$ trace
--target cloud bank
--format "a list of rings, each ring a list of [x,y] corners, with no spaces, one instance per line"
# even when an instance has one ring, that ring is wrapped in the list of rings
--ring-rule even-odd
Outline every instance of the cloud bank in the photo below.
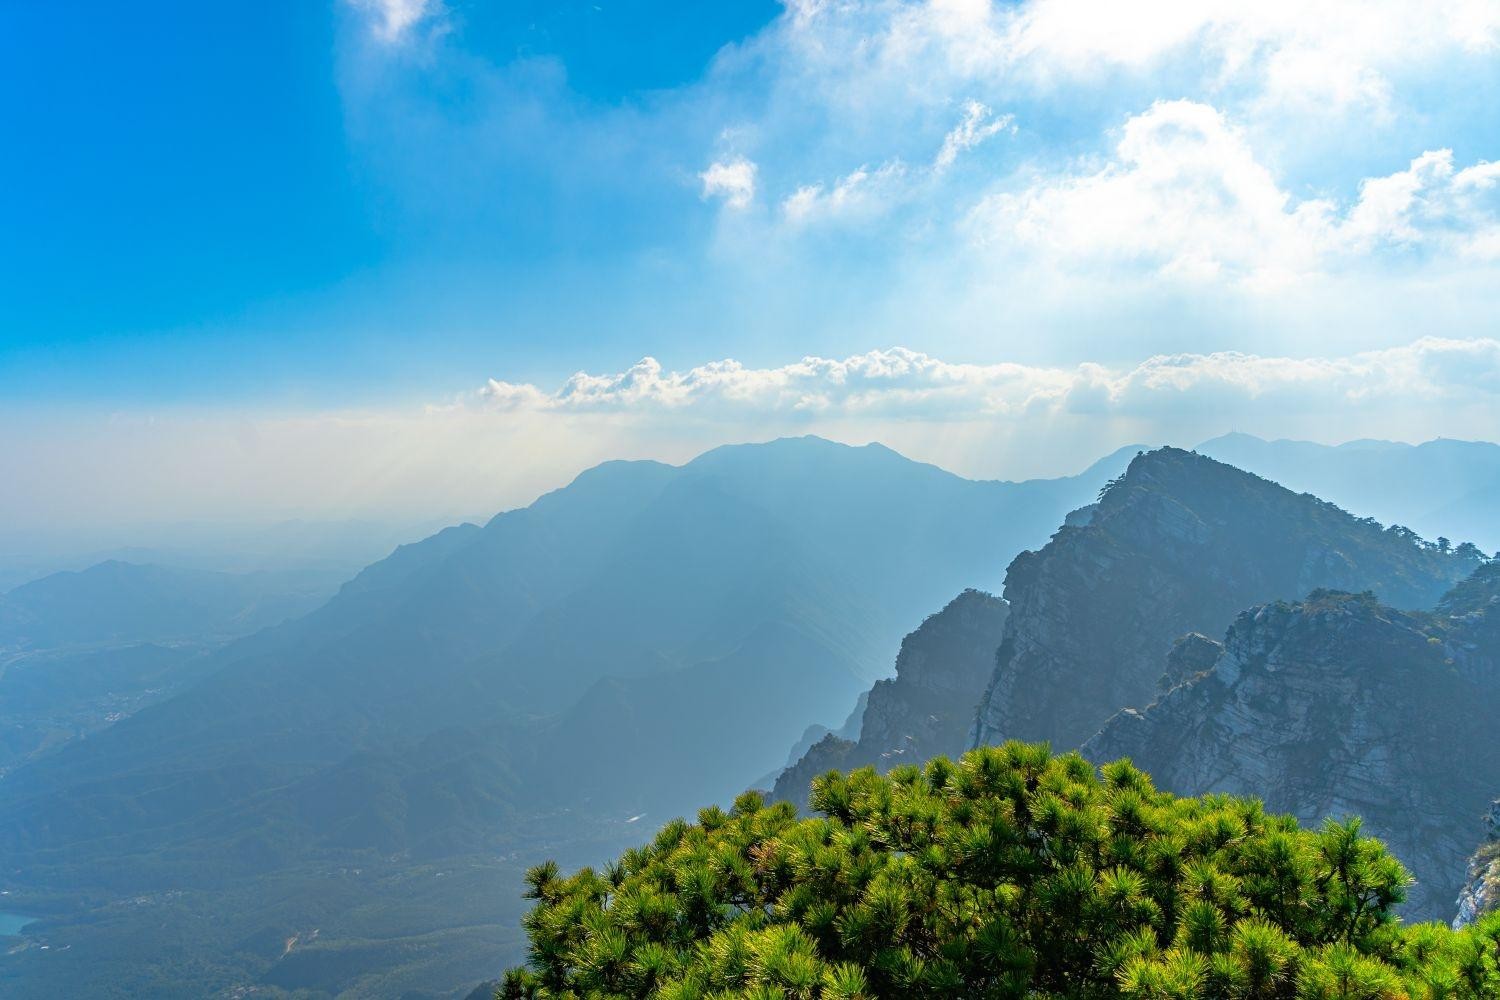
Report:
[[[925,88],[944,78],[1006,78],[1051,90],[1079,81],[1102,83],[1112,74],[1143,75],[1172,69],[1255,107],[1327,112],[1389,110],[1399,83],[1414,66],[1429,66],[1454,54],[1485,55],[1500,49],[1500,7],[1491,0],[1389,0],[1376,4],[1353,0],[1333,0],[1313,5],[1277,0],[1178,0],[1130,5],[1101,0],[1033,0],[1012,4],[957,0],[903,3],[892,0],[792,0],[788,22],[799,58],[813,70],[847,76],[851,68],[867,78],[925,71],[918,79]]]
[[[1161,275],[1194,279],[1226,278],[1269,290],[1376,253],[1435,256],[1484,265],[1500,259],[1500,163],[1483,161],[1458,169],[1451,149],[1422,152],[1403,172],[1361,180],[1356,200],[1345,209],[1329,198],[1295,199],[1257,158],[1242,132],[1210,105],[1181,100],[1159,103],[1125,122],[1111,159],[1094,169],[1040,179],[1018,192],[992,195],[977,206],[971,220],[981,241],[1025,244],[1064,269],[1141,262]]]
[[[379,517],[478,516],[522,504],[600,461],[632,457],[681,462],[720,444],[812,433],[853,444],[880,441],[908,455],[979,479],[1069,475],[1123,445],[1170,443],[1190,447],[1229,431],[1336,442],[1373,436],[1416,442],[1440,436],[1474,438],[1476,428],[1500,428],[1500,340],[1426,337],[1398,347],[1339,355],[1295,357],[1224,352],[1153,355],[1133,362],[1056,366],[952,361],[900,347],[834,358],[810,357],[767,368],[720,360],[674,371],[649,358],[618,372],[574,375],[555,388],[497,380],[440,404],[297,412],[175,410],[47,417],[0,414],[0,450],[29,473],[0,494],[0,517],[13,526],[51,526],[200,518]],[[98,506],[101,483],[108,486],[108,512]]]
[[[1067,368],[1006,364],[953,363],[900,347],[835,359],[812,357],[774,368],[751,368],[729,358],[680,371],[667,371],[650,356],[621,372],[609,374],[576,373],[555,391],[492,379],[477,393],[483,405],[497,412],[618,413],[696,417],[722,420],[837,417],[948,421],[1045,418],[1058,413],[1165,417],[1184,409],[1271,407],[1323,411],[1334,405],[1354,410],[1391,404],[1500,406],[1500,340],[1425,338],[1400,347],[1336,357],[1268,357],[1235,352],[1154,356],[1127,367],[1089,363]]]

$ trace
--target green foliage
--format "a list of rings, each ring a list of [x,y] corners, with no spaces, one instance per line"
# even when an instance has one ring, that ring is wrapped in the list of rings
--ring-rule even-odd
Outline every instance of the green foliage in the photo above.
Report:
[[[1182,1000],[1476,1000],[1500,996],[1500,918],[1459,934],[1437,925],[1403,926],[1392,914],[1410,879],[1399,863],[1352,821],[1309,832],[1251,800],[1221,796],[1180,798],[1154,790],[1147,776],[1123,761],[1096,770],[1077,754],[1054,756],[1044,747],[1013,743],[879,775],[870,769],[818,778],[812,800],[824,818],[798,819],[788,803],[769,806],[749,792],[728,811],[704,809],[696,826],[677,820],[603,872],[586,869],[564,878],[552,864],[532,870],[529,964],[508,973],[497,995],[506,999],[653,997],[683,1000],[897,997]]]
[[[1500,553],[1497,553],[1497,559],[1480,565],[1468,578],[1455,585],[1443,598],[1437,609],[1439,614],[1447,616],[1465,614],[1483,609],[1495,596],[1500,595]]]

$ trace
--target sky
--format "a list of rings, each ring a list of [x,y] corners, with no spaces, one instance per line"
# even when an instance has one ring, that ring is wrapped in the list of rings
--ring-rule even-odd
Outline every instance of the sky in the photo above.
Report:
[[[1124,443],[1194,443],[1230,430],[1311,440],[1497,438],[1500,408],[1500,0],[1102,2],[1098,0],[771,0],[479,3],[472,0],[0,4],[0,463],[0,517],[12,531],[61,531],[183,519],[472,515],[518,504],[608,457],[684,458],[719,443],[805,433],[886,444],[967,475],[1008,478],[1070,473]]]

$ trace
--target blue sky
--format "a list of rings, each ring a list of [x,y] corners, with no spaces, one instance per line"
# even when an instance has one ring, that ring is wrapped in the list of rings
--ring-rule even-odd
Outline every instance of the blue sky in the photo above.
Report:
[[[580,286],[627,282],[612,261],[665,239],[682,249],[706,223],[696,191],[673,183],[671,171],[696,167],[697,150],[663,150],[651,174],[603,192],[589,170],[559,178],[558,167],[611,118],[654,103],[654,91],[692,84],[723,45],[754,32],[778,15],[773,3],[701,5],[682,3],[554,3],[452,4],[442,12],[441,35],[428,23],[391,42],[369,37],[376,11],[337,4],[8,4],[0,18],[8,146],[0,171],[7,204],[2,270],[4,391],[42,398],[184,399],[294,393],[350,398],[368,378],[415,393],[474,377],[476,365],[520,364],[550,372],[567,353],[536,344],[542,338],[573,338],[580,359],[608,340],[608,311],[580,309]],[[530,107],[515,124],[504,119],[519,101]]]
[[[877,438],[976,476],[1063,473],[1127,441],[1194,440],[1230,429],[1318,439],[1495,435],[1500,405],[1500,1],[1135,3],[1096,0],[480,3],[463,0],[311,0],[305,3],[7,4],[0,11],[0,205],[0,447],[36,472],[0,509],[10,519],[100,519],[87,483],[109,478],[115,517],[487,509],[521,500],[605,456],[683,457],[718,442],[814,430],[853,441]]]

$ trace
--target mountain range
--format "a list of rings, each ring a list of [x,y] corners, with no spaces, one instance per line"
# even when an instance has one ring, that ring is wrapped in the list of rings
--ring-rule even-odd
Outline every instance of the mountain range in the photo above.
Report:
[[[736,792],[778,766],[810,721],[844,715],[861,691],[887,672],[908,624],[969,586],[993,586],[1010,555],[1043,539],[1064,512],[1090,499],[1127,461],[1119,453],[1076,478],[1015,483],[970,481],[877,446],[850,448],[812,438],[715,450],[680,468],[649,462],[609,462],[524,508],[440,532],[364,569],[318,610],[215,650],[188,688],[14,771],[0,783],[0,847],[10,897],[59,914],[49,939],[82,955],[101,948],[101,913],[133,926],[162,912],[121,915],[118,900],[176,892],[171,913],[235,910],[214,933],[213,981],[296,983],[279,956],[235,957],[229,937],[302,933],[328,870],[354,871],[365,915],[298,948],[292,969],[353,940],[428,933],[410,910],[392,928],[393,892],[412,871],[440,863],[457,911],[483,913],[413,948],[424,954],[474,948],[473,925],[506,924],[481,951],[497,959],[509,945],[517,905],[470,899],[497,878],[514,890],[526,861],[542,849],[602,856],[647,824]],[[128,978],[154,966],[139,956],[127,969],[102,963],[78,975]],[[35,976],[34,954],[7,965]]]
[[[1195,453],[1161,448],[1137,457],[1094,503],[1071,514],[1044,548],[1017,556],[1007,573],[1003,600],[968,593],[925,622],[903,647],[895,681],[883,681],[870,692],[857,741],[825,735],[778,778],[775,797],[805,804],[809,780],[827,770],[871,765],[880,770],[954,752],[951,720],[946,749],[928,737],[936,720],[973,719],[972,745],[1019,739],[1078,749],[1097,763],[1129,756],[1173,791],[1188,795],[1219,791],[1263,797],[1270,807],[1310,821],[1359,813],[1418,877],[1406,912],[1425,919],[1450,917],[1473,842],[1465,821],[1489,801],[1500,767],[1486,740],[1500,687],[1500,564],[1420,540]],[[989,631],[972,628],[979,610],[989,609]],[[920,649],[944,651],[937,657],[911,655]],[[924,696],[892,699],[902,689]],[[1457,758],[1473,764],[1453,774]]]
[[[714,450],[687,464],[607,462],[527,507],[444,530],[366,567],[317,609],[233,640],[223,635],[250,619],[223,602],[188,620],[199,637],[176,634],[170,612],[95,616],[54,631],[139,652],[138,677],[165,668],[181,681],[93,728],[36,752],[0,780],[0,889],[9,908],[41,918],[0,965],[6,995],[53,996],[61,989],[155,995],[452,996],[516,957],[522,870],[546,855],[566,865],[602,862],[671,816],[730,796],[781,771],[776,794],[799,802],[807,779],[827,767],[892,766],[1011,736],[1082,747],[1130,708],[1144,717],[1223,659],[1218,641],[1248,608],[1300,601],[1317,589],[1375,593],[1374,606],[1455,638],[1464,632],[1422,616],[1479,566],[1476,549],[1435,544],[1337,506],[1185,450],[1125,448],[1066,480],[970,481],[877,447],[797,439]],[[1421,492],[1400,484],[1447,452],[1393,445],[1386,464],[1349,449],[1367,480],[1347,480],[1411,524],[1474,485],[1493,456],[1480,447]],[[69,581],[53,580],[27,598],[23,643],[95,599],[36,601]],[[1325,449],[1327,470],[1310,461],[1290,470],[1311,476],[1344,466],[1344,449]],[[106,662],[78,675],[98,689],[125,675]],[[1275,441],[1254,461],[1266,463],[1303,446]],[[187,667],[151,665],[171,653],[191,657]]]

